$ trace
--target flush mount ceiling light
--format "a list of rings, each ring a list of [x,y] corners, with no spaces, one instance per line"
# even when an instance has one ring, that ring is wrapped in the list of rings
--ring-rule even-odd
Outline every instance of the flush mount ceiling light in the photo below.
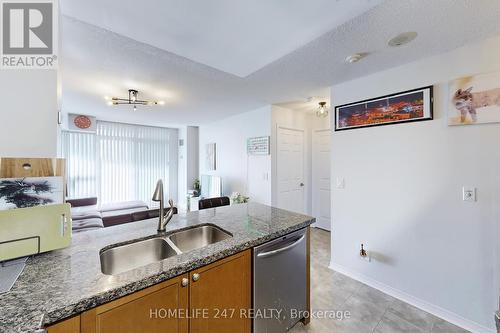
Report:
[[[106,100],[108,100],[108,105],[112,106],[115,105],[131,105],[133,106],[133,110],[136,111],[137,109],[137,105],[145,105],[149,106],[158,105],[162,105],[165,103],[162,101],[156,101],[140,100],[138,97],[138,90],[133,89],[129,89],[128,92],[128,98],[109,97],[105,97]]]
[[[391,47],[398,47],[407,44],[412,41],[418,36],[417,32],[411,32],[405,32],[398,35],[394,37],[388,41],[388,45]]]
[[[316,115],[319,117],[324,117],[328,116],[328,110],[326,106],[327,103],[325,102],[318,102],[319,106],[316,112]]]
[[[353,54],[346,57],[345,60],[346,63],[354,63],[359,61],[363,58],[364,58],[366,54],[364,53],[355,53],[357,54]]]

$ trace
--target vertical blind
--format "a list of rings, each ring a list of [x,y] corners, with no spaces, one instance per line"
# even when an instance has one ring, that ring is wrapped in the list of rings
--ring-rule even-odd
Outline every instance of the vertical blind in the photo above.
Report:
[[[68,174],[67,190],[69,197],[84,197],[97,196],[98,192],[97,173],[97,166],[96,135],[92,133],[71,132],[65,131],[62,134],[62,154],[66,159],[67,174]]]
[[[96,195],[101,203],[135,200],[143,200],[150,206],[156,205],[151,199],[157,180],[163,178],[165,195],[168,196],[169,182],[169,155],[170,133],[169,129],[164,128],[107,122],[98,122],[96,134],[65,132],[63,136],[63,156],[68,160],[68,176],[70,184],[75,184],[68,187],[68,194],[72,197],[78,197]],[[94,137],[94,140],[85,140],[86,136]],[[97,185],[92,187],[92,182]],[[82,159],[87,159],[82,163]]]

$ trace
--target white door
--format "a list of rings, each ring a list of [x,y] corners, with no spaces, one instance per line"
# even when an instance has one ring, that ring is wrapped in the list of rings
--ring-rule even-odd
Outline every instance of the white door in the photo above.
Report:
[[[277,183],[277,207],[299,213],[304,213],[304,131],[300,130],[278,127],[277,130]]]
[[[317,130],[313,131],[312,164],[312,200],[313,216],[316,217],[317,222],[313,225],[326,230],[330,230],[331,223],[330,206],[331,208],[330,195],[330,141],[331,137],[329,128],[328,130]]]

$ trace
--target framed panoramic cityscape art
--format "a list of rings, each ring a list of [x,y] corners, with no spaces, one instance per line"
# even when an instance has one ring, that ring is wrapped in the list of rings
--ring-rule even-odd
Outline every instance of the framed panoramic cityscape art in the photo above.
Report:
[[[337,106],[335,108],[335,131],[375,126],[418,121],[433,120],[433,86],[426,87],[398,93],[353,103]]]

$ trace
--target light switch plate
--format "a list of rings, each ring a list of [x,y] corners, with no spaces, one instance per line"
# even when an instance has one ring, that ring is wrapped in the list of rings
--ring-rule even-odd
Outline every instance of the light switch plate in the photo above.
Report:
[[[337,177],[336,180],[336,185],[337,189],[344,189],[345,187],[345,179],[342,177]]]
[[[464,185],[462,195],[463,193],[463,201],[471,202],[475,202],[476,200],[476,189],[475,187],[471,187],[465,186]]]

